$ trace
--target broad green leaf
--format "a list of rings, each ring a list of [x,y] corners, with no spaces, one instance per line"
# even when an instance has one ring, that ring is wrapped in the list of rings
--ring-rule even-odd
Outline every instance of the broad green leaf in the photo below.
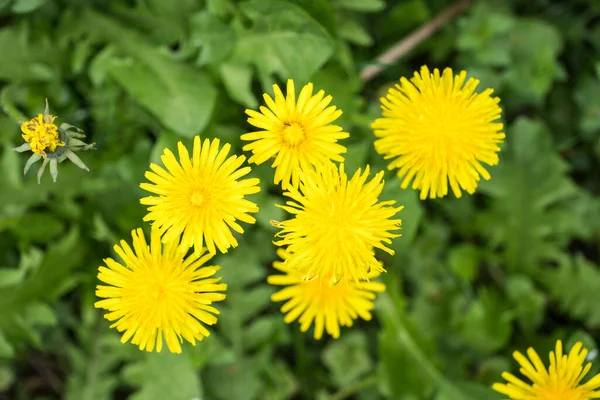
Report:
[[[423,215],[423,211],[422,202],[419,201],[417,191],[409,189],[402,189],[398,178],[395,177],[386,181],[382,193],[379,197],[379,201],[396,200],[395,207],[404,206],[402,210],[396,214],[396,218],[400,218],[402,222],[401,230],[398,232],[403,235],[392,240],[392,249],[400,251],[407,248],[411,244],[414,239],[421,222]]]
[[[12,6],[12,11],[18,14],[31,12],[41,7],[48,2],[45,0],[15,0]]]
[[[249,359],[244,359],[228,365],[211,366],[206,368],[203,373],[203,378],[206,383],[207,393],[211,399],[220,400],[229,400],[233,399],[240,400],[253,400],[258,398],[258,393],[262,385],[261,379],[259,375],[259,366],[256,361]]]
[[[16,221],[11,230],[19,237],[34,242],[48,242],[61,234],[64,230],[64,223],[54,215],[46,212],[28,212]]]
[[[17,285],[21,282],[25,274],[25,270],[20,268],[0,267],[0,288],[3,288]]]
[[[162,400],[166,399],[181,400],[188,400],[202,397],[202,389],[200,379],[193,367],[189,358],[184,354],[176,354],[168,353],[165,348],[161,353],[147,353],[143,360],[126,366],[123,372],[124,380],[138,389],[130,398],[134,400]]]
[[[172,61],[161,52],[149,44],[137,33],[98,13],[88,11],[82,20],[89,32],[111,42],[134,58],[113,59],[108,66],[108,73],[142,104],[152,112],[166,127],[185,137],[192,137],[203,131],[209,121],[215,105],[216,91],[209,77],[200,70],[184,64]]]
[[[339,8],[358,11],[363,12],[374,12],[382,10],[386,4],[384,0],[332,0],[333,7]]]
[[[252,28],[238,33],[238,38],[232,61],[248,63],[255,65],[258,71],[264,89],[269,90],[272,74],[276,74],[284,81],[289,78],[294,79],[297,85],[307,83],[311,77],[333,54],[333,41],[325,29],[315,21],[307,12],[297,5],[281,0],[251,0],[240,5],[242,11],[252,22]]]
[[[333,8],[329,0],[295,0],[295,3],[302,7],[330,33],[332,37],[337,37],[337,31],[336,16]]]
[[[242,105],[251,109],[256,109],[258,105],[258,101],[252,91],[253,70],[250,65],[227,62],[219,65],[219,72],[224,85],[227,92],[232,99]]]
[[[600,311],[596,305],[596,296],[600,287],[600,270],[598,266],[588,260],[583,255],[579,254],[573,258],[569,257],[563,257],[557,269],[547,271],[542,280],[547,288],[552,298],[558,301],[561,309],[566,312],[573,318],[584,321],[586,326],[590,328],[594,328],[600,326]]]
[[[0,29],[0,47],[2,50],[2,61],[0,64],[0,78],[11,81],[19,82],[34,81],[48,81],[52,79],[56,76],[55,66],[57,65],[57,57],[53,50],[51,38],[47,36],[41,39],[31,40],[30,35],[31,33],[27,25],[23,24],[17,24]]]
[[[465,315],[460,322],[461,328],[460,327],[461,335],[469,346],[481,352],[487,353],[499,350],[506,344],[512,332],[512,315],[508,312],[506,304],[498,293],[485,289],[481,289],[479,297],[469,305]]]
[[[366,336],[362,332],[356,331],[350,331],[326,347],[322,354],[322,360],[332,373],[332,378],[338,387],[345,387],[356,381],[363,375],[369,372],[372,368],[372,361],[368,349]]]
[[[514,314],[517,320],[523,328],[530,330],[536,329],[542,323],[544,316],[544,308],[546,299],[543,293],[538,290],[530,279],[522,275],[511,275],[506,282],[506,292],[508,299],[514,306]]]
[[[234,30],[228,25],[220,21],[220,19],[206,11],[202,11],[193,15],[190,19],[191,32],[190,38],[194,44],[200,48],[200,56],[198,60],[198,65],[214,64],[218,64],[226,60],[234,50],[236,37]]]
[[[470,244],[464,244],[452,248],[449,253],[448,258],[448,265],[455,274],[461,278],[469,282],[472,282],[476,276],[478,272],[480,260],[481,257],[478,248]]]
[[[480,191],[489,194],[492,200],[490,209],[478,215],[478,221],[482,232],[489,237],[491,245],[495,248],[502,247],[506,265],[510,272],[518,270],[532,272],[539,267],[541,260],[557,256],[557,246],[565,242],[569,236],[583,231],[585,222],[577,219],[565,207],[581,197],[580,191],[567,174],[568,167],[553,147],[550,136],[544,126],[540,122],[520,117],[510,127],[507,142],[500,156],[499,165],[490,169],[491,180],[480,183]]]

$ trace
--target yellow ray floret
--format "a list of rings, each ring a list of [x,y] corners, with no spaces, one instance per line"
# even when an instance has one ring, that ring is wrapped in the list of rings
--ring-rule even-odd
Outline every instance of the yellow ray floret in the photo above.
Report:
[[[141,229],[132,231],[133,249],[123,240],[113,248],[123,262],[117,262],[110,258],[105,259],[106,267],[100,265],[98,278],[107,285],[97,285],[96,295],[104,299],[95,303],[95,307],[109,310],[105,318],[114,322],[111,326],[123,334],[120,342],[124,343],[130,340],[142,350],[161,352],[164,339],[170,352],[181,353],[181,343],[184,339],[194,345],[210,334],[204,325],[212,325],[216,323],[218,310],[212,306],[213,302],[225,299],[225,293],[218,293],[226,290],[227,285],[219,282],[221,278],[210,278],[221,268],[217,266],[202,266],[213,256],[208,253],[193,254],[186,258],[186,250],[179,246],[177,242],[170,242],[163,247],[158,229],[152,229],[150,247],[148,245]]]
[[[306,281],[298,270],[291,268],[284,263],[277,261],[272,266],[285,274],[272,275],[268,277],[268,284],[286,287],[272,295],[272,300],[276,302],[285,301],[280,311],[285,314],[285,323],[291,323],[297,319],[300,324],[300,331],[305,332],[314,324],[314,339],[321,339],[325,331],[334,338],[339,338],[341,326],[351,327],[356,319],[360,318],[367,321],[371,320],[376,293],[385,291],[385,285],[379,282],[371,281],[355,281],[347,279],[343,279],[335,284],[331,284],[326,280],[315,279]],[[284,260],[288,259],[290,254],[279,248],[277,254]],[[378,277],[380,273],[376,270],[372,270],[368,275],[369,280]]]
[[[38,116],[28,121],[21,124],[22,137],[30,146],[31,151],[44,157],[46,156],[46,150],[53,152],[55,151],[57,147],[64,146],[65,142],[60,139],[58,128],[54,123],[56,116],[39,114]]]
[[[152,171],[146,172],[145,177],[153,183],[141,183],[140,188],[157,195],[140,199],[141,204],[149,206],[144,221],[152,221],[163,235],[163,242],[178,241],[182,234],[181,245],[187,248],[194,246],[196,253],[206,246],[211,253],[216,253],[216,249],[223,253],[227,252],[230,247],[235,247],[239,244],[231,231],[243,233],[243,229],[236,221],[240,221],[251,224],[255,223],[255,218],[248,214],[258,212],[257,205],[243,197],[260,191],[258,178],[240,179],[251,171],[250,167],[241,167],[245,160],[244,156],[228,156],[231,146],[226,143],[221,149],[219,139],[205,139],[202,145],[198,135],[194,140],[192,158],[182,143],[178,143],[179,161],[169,149],[165,149],[161,159],[166,169],[154,164],[149,165]]]
[[[392,207],[395,201],[378,201],[383,188],[383,172],[379,172],[371,180],[367,181],[370,171],[368,165],[363,173],[360,169],[349,179],[344,170],[344,165],[337,166],[330,162],[317,169],[309,172],[302,178],[299,190],[291,188],[283,194],[290,199],[282,208],[292,214],[293,218],[282,222],[273,222],[281,231],[277,233],[278,240],[274,242],[277,246],[285,246],[292,255],[286,261],[286,265],[302,272],[305,279],[331,280],[335,282],[344,278],[352,280],[368,279],[369,272],[373,270],[384,271],[374,255],[375,247],[393,255],[394,253],[388,246],[393,238],[400,236],[391,232],[400,230],[401,220],[393,217],[404,207]]]
[[[550,352],[550,365],[547,369],[534,349],[530,347],[527,351],[528,358],[519,352],[515,352],[513,356],[520,366],[520,372],[532,382],[528,384],[507,371],[501,375],[508,383],[497,383],[492,386],[494,390],[505,395],[514,400],[587,400],[600,398],[600,391],[595,390],[600,388],[600,374],[595,376],[584,384],[580,383],[591,368],[591,363],[584,364],[588,351],[583,346],[581,342],[576,343],[567,354],[563,354],[562,342],[558,340],[554,351]]]
[[[274,99],[264,93],[264,99],[268,107],[261,106],[260,111],[246,110],[249,117],[248,122],[260,130],[242,135],[240,139],[251,142],[242,149],[253,152],[249,163],[261,164],[274,157],[272,166],[275,170],[274,184],[281,183],[283,190],[289,186],[298,187],[302,172],[330,160],[341,162],[345,159],[339,154],[346,153],[346,148],[336,142],[349,136],[342,128],[331,123],[341,116],[342,111],[331,105],[332,96],[325,96],[322,89],[313,96],[313,84],[310,83],[303,87],[296,102],[294,82],[290,79],[287,83],[287,92],[285,97],[278,85],[273,85]]]
[[[397,175],[402,179],[402,187],[407,188],[412,180],[412,188],[419,190],[421,199],[447,196],[449,185],[455,196],[460,197],[463,189],[471,195],[475,192],[480,177],[489,180],[491,176],[481,163],[492,166],[498,163],[499,145],[505,137],[502,123],[496,122],[501,116],[498,97],[492,97],[493,89],[487,89],[480,93],[474,93],[479,81],[472,78],[466,81],[465,70],[453,77],[451,68],[446,68],[441,75],[437,68],[432,73],[424,66],[410,81],[403,77],[381,100],[383,113],[372,125],[375,135],[379,138],[375,142],[375,150],[391,161],[388,166],[389,170],[398,169]]]

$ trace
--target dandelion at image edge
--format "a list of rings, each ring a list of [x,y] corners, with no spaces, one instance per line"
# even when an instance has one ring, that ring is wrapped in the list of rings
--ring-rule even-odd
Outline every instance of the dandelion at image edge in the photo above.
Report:
[[[305,332],[314,324],[314,339],[321,339],[324,332],[337,339],[340,335],[340,326],[352,327],[354,320],[360,318],[367,321],[371,320],[376,293],[385,291],[385,284],[371,280],[377,278],[380,273],[376,270],[372,270],[368,275],[369,281],[363,281],[357,282],[347,279],[342,280],[333,285],[329,284],[328,280],[319,280],[315,279],[308,281],[304,280],[302,274],[295,269],[287,267],[284,262],[276,261],[272,266],[285,274],[272,275],[267,278],[268,284],[286,287],[272,295],[272,301],[277,302],[285,301],[280,311],[285,314],[284,321],[289,324],[298,319],[300,326],[300,331]],[[283,249],[278,249],[277,253],[282,260],[286,260],[290,254]]]
[[[147,244],[143,231],[139,229],[132,231],[133,249],[123,240],[113,248],[123,261],[121,264],[110,258],[104,259],[106,266],[99,266],[98,279],[107,285],[97,285],[96,295],[104,300],[95,302],[95,307],[110,311],[103,317],[114,322],[111,326],[123,334],[120,342],[125,343],[130,340],[142,350],[160,352],[164,341],[171,353],[181,353],[181,343],[184,339],[194,345],[211,334],[203,324],[214,325],[217,321],[218,310],[210,304],[226,298],[224,292],[228,285],[219,282],[221,278],[211,278],[221,268],[217,266],[203,266],[213,255],[209,253],[193,254],[185,258],[186,252],[175,241],[162,246],[158,230],[152,228],[150,246]]]
[[[375,257],[374,249],[379,249],[393,255],[394,251],[388,246],[401,234],[393,232],[401,229],[401,219],[394,217],[404,206],[394,207],[395,200],[378,201],[384,186],[382,170],[369,180],[370,170],[368,165],[363,172],[360,168],[349,178],[344,169],[344,163],[338,166],[329,161],[320,168],[306,173],[302,178],[299,190],[290,187],[284,194],[289,199],[286,204],[277,206],[291,214],[292,218],[281,222],[271,221],[272,225],[280,229],[276,236],[275,245],[284,247],[292,254],[286,261],[286,265],[304,273],[304,279],[330,280],[335,283],[343,277],[357,281],[367,279],[370,270],[384,271],[380,263]]]
[[[596,391],[600,386],[600,374],[596,375],[584,384],[580,384],[591,367],[591,363],[584,364],[588,352],[579,341],[573,346],[568,354],[563,354],[562,342],[558,340],[554,351],[550,352],[550,365],[547,370],[534,348],[527,349],[527,358],[518,351],[514,352],[513,356],[520,366],[520,370],[532,383],[527,383],[508,372],[503,372],[502,377],[508,383],[496,383],[491,387],[496,391],[505,395],[514,400],[586,400],[600,398],[600,391]]]
[[[250,166],[242,167],[246,157],[234,155],[228,157],[231,147],[227,142],[221,149],[219,139],[206,139],[201,144],[200,137],[196,136],[193,143],[193,153],[191,158],[183,143],[178,143],[179,162],[170,149],[165,149],[161,159],[166,169],[153,163],[144,176],[152,183],[141,183],[140,188],[157,195],[141,198],[140,203],[148,206],[149,213],[144,217],[144,221],[152,221],[163,236],[163,242],[178,241],[187,249],[193,246],[196,252],[200,252],[205,245],[211,253],[216,253],[216,249],[223,253],[227,252],[230,247],[235,247],[239,244],[231,231],[242,234],[244,231],[237,221],[253,224],[257,220],[248,213],[258,213],[258,206],[244,197],[260,191],[258,178],[239,179],[250,173]]]
[[[267,107],[261,106],[260,111],[246,110],[249,124],[261,130],[243,134],[240,139],[251,142],[244,146],[243,150],[252,152],[249,163],[261,164],[274,157],[272,165],[275,169],[274,184],[281,184],[284,190],[289,186],[298,187],[302,172],[331,160],[339,162],[345,161],[341,154],[346,152],[346,148],[336,142],[350,136],[339,126],[330,124],[341,116],[342,111],[331,105],[332,95],[325,96],[323,89],[313,95],[313,84],[309,83],[302,88],[297,99],[293,80],[289,79],[287,83],[287,92],[285,97],[277,84],[273,85],[274,99],[267,94],[263,95]]]
[[[441,75],[437,68],[431,74],[427,66],[422,66],[420,73],[416,72],[410,81],[403,77],[381,100],[382,116],[373,122],[374,135],[380,138],[375,141],[375,150],[390,162],[388,166],[389,170],[398,169],[397,174],[402,181],[401,188],[407,188],[412,180],[412,188],[419,190],[421,199],[443,197],[448,194],[448,185],[456,197],[460,197],[463,190],[470,194],[475,192],[480,176],[489,181],[490,175],[481,163],[492,166],[498,163],[499,144],[504,141],[503,124],[497,121],[501,117],[500,98],[491,96],[493,89],[487,89],[480,93],[475,93],[479,80],[471,78],[466,81],[466,72],[462,71],[454,77],[451,68],[446,68]]]

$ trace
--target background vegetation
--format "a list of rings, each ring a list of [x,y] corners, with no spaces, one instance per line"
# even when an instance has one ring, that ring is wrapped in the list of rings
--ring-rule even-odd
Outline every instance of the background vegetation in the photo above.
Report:
[[[478,1],[372,80],[361,81],[360,70],[375,63],[378,55],[452,4],[447,0],[136,0],[0,0],[0,192],[0,391],[5,399],[52,399],[93,400],[130,398],[135,400],[368,399],[490,400],[503,398],[488,389],[504,370],[516,370],[510,352],[532,345],[544,356],[558,337],[570,344],[581,339],[596,358],[600,333],[600,230],[600,3],[596,0],[514,0]],[[186,346],[182,355],[141,353],[133,344],[122,345],[94,305],[97,267],[112,251],[112,245],[140,225],[145,210],[138,202],[144,172],[166,146],[173,148],[179,139],[189,145],[194,135],[223,138],[241,154],[240,134],[250,130],[243,109],[258,107],[261,93],[291,77],[301,84],[310,81],[335,97],[333,102],[345,112],[339,122],[348,132],[348,171],[368,163],[378,171],[386,165],[374,151],[370,122],[379,115],[378,98],[401,76],[409,76],[422,65],[466,70],[500,95],[507,136],[500,163],[474,196],[420,202],[415,191],[400,189],[398,180],[388,172],[384,197],[404,204],[402,237],[394,242],[396,256],[386,258],[388,292],[378,298],[376,320],[343,331],[341,339],[316,341],[286,323],[268,297],[275,290],[264,282],[275,256],[269,219],[283,219],[280,191],[272,185],[272,171],[267,164],[253,169],[253,175],[261,178],[262,192],[254,198],[261,208],[257,222],[240,240],[240,247],[218,259],[229,290],[212,336],[196,347]],[[60,119],[83,128],[99,150],[80,154],[91,170],[90,174],[64,162],[55,185],[47,174],[38,187],[34,172],[21,176],[26,157],[10,150],[22,142],[17,122],[42,112],[45,96]],[[600,371],[598,359],[592,373]]]

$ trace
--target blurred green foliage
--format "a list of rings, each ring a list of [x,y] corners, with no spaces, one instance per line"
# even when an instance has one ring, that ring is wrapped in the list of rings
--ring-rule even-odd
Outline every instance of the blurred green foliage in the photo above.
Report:
[[[579,339],[596,351],[600,324],[597,302],[600,289],[600,56],[600,3],[596,0],[475,1],[465,12],[367,84],[360,81],[360,69],[375,62],[376,56],[450,5],[449,0],[128,0],[0,0],[0,170],[0,398],[92,400],[131,398],[137,400],[182,399],[400,399],[473,400],[502,398],[488,389],[504,370],[516,371],[511,352],[533,346],[544,355],[559,337],[569,345]],[[256,226],[249,227],[238,248],[217,259],[229,291],[213,335],[195,347],[186,346],[182,355],[141,353],[132,344],[120,344],[118,335],[94,308],[97,266],[112,253],[112,245],[138,227],[146,210],[137,202],[142,194],[139,185],[150,162],[157,161],[162,149],[183,141],[188,147],[194,135],[222,138],[242,154],[240,135],[249,130],[243,109],[257,107],[272,85],[293,77],[298,87],[310,81],[331,95],[344,114],[338,122],[352,135],[346,142],[348,171],[370,164],[374,170],[385,169],[385,161],[374,152],[370,122],[379,115],[378,98],[401,76],[409,76],[422,65],[463,69],[501,96],[507,135],[500,162],[474,196],[419,202],[416,192],[400,189],[398,180],[388,171],[383,199],[394,199],[403,205],[403,236],[393,243],[396,256],[381,255],[388,273],[383,277],[390,290],[378,298],[375,320],[343,331],[341,339],[316,341],[286,323],[269,297],[274,290],[264,282],[275,256],[269,219],[282,220],[281,193],[273,184],[269,165],[253,168],[253,175],[261,179],[262,192],[254,198],[261,210]],[[62,163],[56,185],[46,175],[38,187],[32,172],[22,177],[25,158],[10,150],[21,142],[18,121],[42,112],[45,96],[60,119],[83,128],[99,150],[82,155],[91,173]]]

